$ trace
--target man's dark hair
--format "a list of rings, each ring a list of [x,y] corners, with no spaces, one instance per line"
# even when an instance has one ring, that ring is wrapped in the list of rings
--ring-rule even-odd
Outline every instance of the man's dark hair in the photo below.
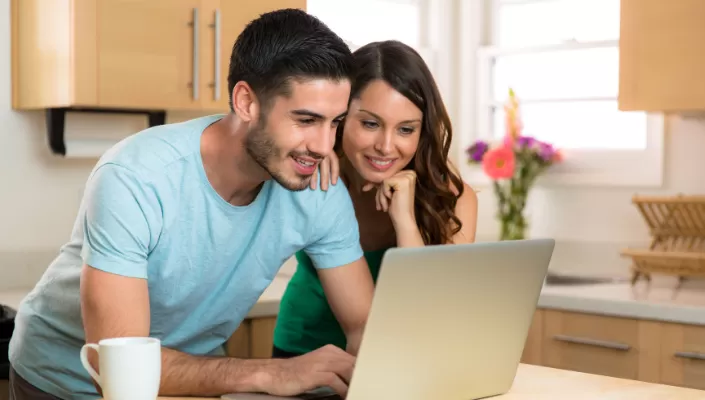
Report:
[[[230,62],[228,81],[228,90],[230,107],[233,111],[232,96],[233,88],[237,82],[244,81],[252,88],[266,113],[272,99],[278,95],[290,96],[290,81],[300,79],[327,79],[336,80],[351,79],[353,62],[351,51],[342,39],[317,18],[300,9],[283,9],[263,14],[248,24],[238,37],[233,47]]]

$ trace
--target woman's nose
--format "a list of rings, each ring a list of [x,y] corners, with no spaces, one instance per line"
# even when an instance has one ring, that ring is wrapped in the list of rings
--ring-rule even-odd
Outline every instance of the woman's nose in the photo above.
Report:
[[[384,155],[388,154],[392,152],[393,146],[392,140],[393,138],[392,134],[386,132],[380,136],[375,144],[375,150]]]

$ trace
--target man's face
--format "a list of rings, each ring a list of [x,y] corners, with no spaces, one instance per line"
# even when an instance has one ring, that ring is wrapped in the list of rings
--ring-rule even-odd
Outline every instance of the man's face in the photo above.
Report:
[[[320,161],[332,151],[334,145],[336,129],[346,112],[350,89],[350,81],[335,81],[323,79],[291,82],[291,97],[277,96],[272,102],[269,113],[261,117],[248,133],[246,140],[246,149],[249,155],[280,184],[289,190],[300,191],[309,186],[310,180]]]

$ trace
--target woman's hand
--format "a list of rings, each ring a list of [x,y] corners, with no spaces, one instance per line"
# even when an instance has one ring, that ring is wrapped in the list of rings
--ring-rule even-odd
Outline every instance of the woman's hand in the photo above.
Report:
[[[319,165],[319,168],[315,170],[310,182],[310,188],[315,191],[318,181],[318,170],[321,170],[321,189],[325,191],[328,189],[329,181],[334,185],[336,184],[339,177],[339,160],[335,153],[331,152],[329,156],[323,159]]]
[[[403,170],[379,184],[368,183],[364,185],[362,190],[366,192],[377,186],[376,203],[377,201],[377,210],[388,212],[395,226],[416,226],[416,221],[414,207],[416,177],[416,173],[411,170]]]

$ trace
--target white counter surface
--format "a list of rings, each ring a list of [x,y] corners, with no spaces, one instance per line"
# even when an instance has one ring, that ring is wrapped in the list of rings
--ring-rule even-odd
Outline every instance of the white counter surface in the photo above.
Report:
[[[705,325],[705,281],[686,281],[679,287],[675,279],[655,277],[651,283],[642,280],[632,287],[630,283],[601,284],[577,286],[544,286],[539,302],[539,307],[614,316],[701,325]]]
[[[264,292],[258,301],[248,314],[248,317],[252,318],[274,316],[278,314],[280,300],[289,281],[290,277],[286,274],[281,276],[277,276],[267,289]],[[0,290],[0,304],[5,305],[17,310],[22,300],[31,292],[32,288],[20,289]]]
[[[655,279],[650,285],[646,282],[639,282],[633,287],[628,283],[621,283],[586,285],[544,285],[538,304],[540,308],[555,309],[641,319],[646,319],[691,324],[705,325],[705,281],[685,282],[679,289],[674,279]],[[248,315],[249,318],[277,316],[280,300],[289,281],[289,275],[279,275],[260,298]],[[0,304],[4,304],[16,309],[21,301],[31,289],[0,291]]]

